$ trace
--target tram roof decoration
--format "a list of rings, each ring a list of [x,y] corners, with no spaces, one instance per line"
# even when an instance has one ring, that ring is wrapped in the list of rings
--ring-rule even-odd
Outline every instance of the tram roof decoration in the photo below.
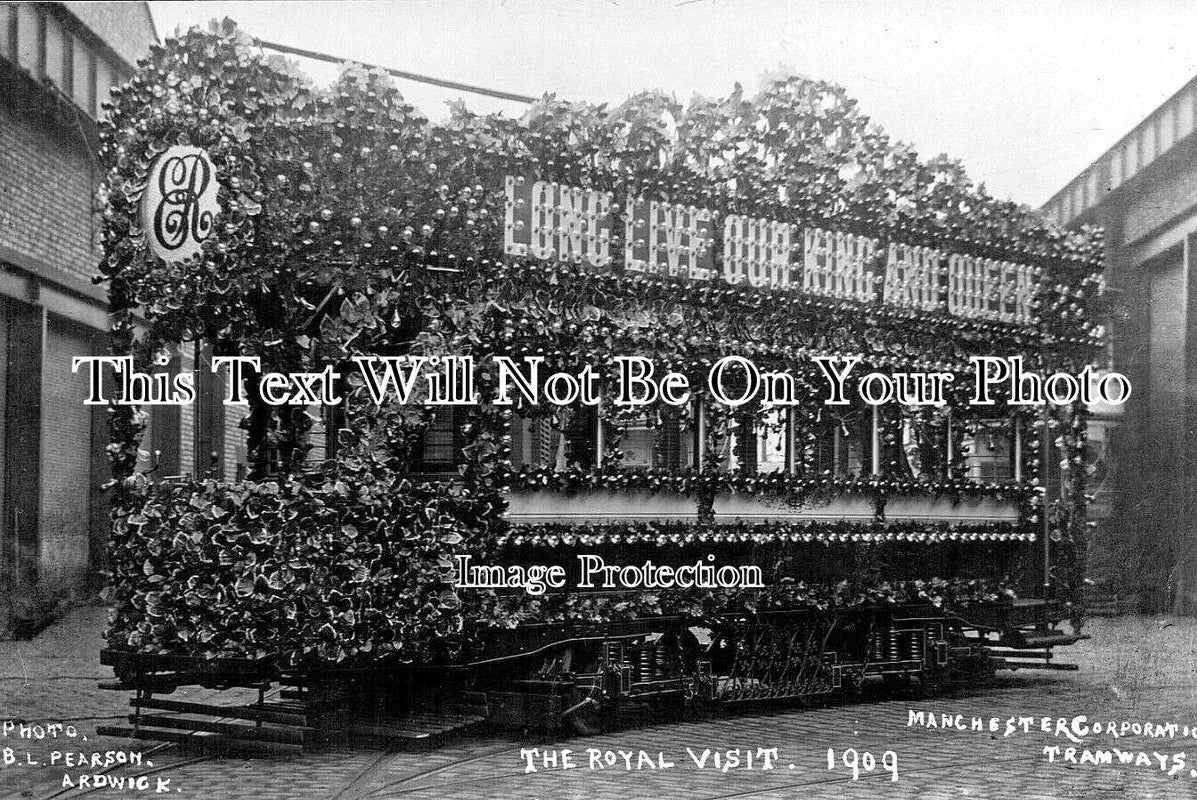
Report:
[[[1100,341],[1102,235],[1058,231],[1028,208],[992,198],[948,158],[921,159],[874,127],[838,86],[798,78],[772,83],[759,93],[679,104],[662,94],[640,94],[613,108],[546,97],[517,119],[474,115],[455,105],[446,124],[430,124],[405,103],[386,74],[350,65],[333,88],[318,90],[227,22],[209,33],[194,29],[153,49],[129,84],[116,90],[99,138],[105,200],[101,270],[109,285],[113,354],[145,368],[175,343],[202,340],[216,354],[259,357],[264,372],[309,373],[314,363],[394,351],[430,356],[539,353],[552,362],[604,363],[621,349],[694,371],[717,355],[766,356],[783,368],[813,353],[858,356],[870,365],[957,369],[970,354],[1024,354],[1052,370],[1087,365]],[[111,406],[113,497],[112,573],[117,614],[108,641],[138,651],[333,661],[387,652],[412,661],[457,654],[467,642],[466,617],[483,624],[552,618],[590,623],[636,613],[682,613],[693,598],[640,595],[598,603],[570,596],[557,608],[533,608],[455,591],[445,573],[454,556],[499,544],[512,529],[503,512],[505,493],[523,488],[505,440],[506,410],[485,402],[471,406],[452,486],[411,477],[411,456],[428,416],[401,404],[347,403],[329,470],[308,471],[309,418],[302,407],[275,409],[251,394],[246,421],[250,474],[234,484],[212,478],[164,486],[138,467],[145,416],[130,406]],[[801,497],[854,492],[873,496],[882,515],[885,497],[911,494],[1000,499],[1017,505],[1018,521],[966,530],[935,524],[950,544],[975,534],[1011,544],[1049,518],[1032,458],[1023,483],[915,480],[887,472],[838,478],[721,472],[708,462],[682,473],[622,470],[618,458],[554,475],[563,488],[675,490],[708,499],[716,491]],[[995,584],[971,579],[881,585],[859,569],[836,587],[779,586],[776,598],[721,596],[710,610],[922,597],[959,602],[990,595]],[[1050,411],[1063,420],[1068,510],[1083,507],[1083,414]],[[854,521],[818,522],[798,528],[719,532],[741,541],[794,536],[830,545],[853,531]],[[700,545],[707,527],[652,531],[620,524],[601,533],[615,541],[638,535]],[[1084,553],[1083,514],[1051,517],[1053,529]],[[701,435],[714,440],[733,428],[714,406],[698,416]],[[796,406],[790,429],[812,436],[820,408]],[[876,520],[881,534],[921,534]],[[1063,566],[1078,587],[1083,558]],[[908,541],[896,538],[892,558],[906,558]],[[200,577],[195,563],[218,565]]]
[[[506,174],[505,181],[504,254],[574,264],[605,273],[616,269],[688,281],[718,280],[869,303],[879,299],[891,305],[935,312],[945,307],[952,314],[1013,323],[1029,323],[1033,318],[1040,268],[1004,260],[951,252],[792,222],[628,195],[622,202],[611,192]]]
[[[582,269],[739,284],[1020,325],[1052,312],[1082,319],[1085,299],[1100,292],[1101,232],[1060,232],[1023,205],[993,199],[946,156],[922,162],[910,148],[887,138],[836,85],[796,78],[775,82],[751,99],[740,90],[721,100],[694,99],[687,109],[661,94],[640,94],[613,108],[546,97],[517,119],[474,115],[456,104],[447,123],[431,125],[405,104],[385,73],[349,65],[333,89],[316,89],[277,58],[265,58],[237,28],[226,24],[215,36],[195,30],[154,49],[147,69],[114,94],[112,124],[102,132],[101,159],[108,168],[109,244],[101,269],[105,276],[158,287],[154,296],[129,298],[172,331],[212,339],[252,315],[243,301],[254,292],[299,284],[318,304],[324,286],[361,282],[370,270],[421,263],[483,274],[502,261],[576,262]],[[181,181],[202,178],[209,165],[220,195],[213,203],[210,187],[191,204],[196,185],[165,187],[178,204],[162,204],[167,164]],[[1058,286],[1056,307],[1033,307],[1037,285]],[[193,171],[177,160],[179,152],[197,153]],[[147,217],[163,209],[164,228]]]

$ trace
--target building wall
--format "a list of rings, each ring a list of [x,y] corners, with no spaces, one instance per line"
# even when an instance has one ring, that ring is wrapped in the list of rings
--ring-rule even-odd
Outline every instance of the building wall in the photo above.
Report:
[[[91,552],[90,522],[93,501],[92,464],[95,453],[93,425],[97,422],[93,408],[80,401],[86,396],[87,380],[85,373],[71,373],[71,360],[75,355],[100,353],[104,347],[98,333],[68,320],[52,316],[48,320],[42,381],[42,427],[40,447],[40,462],[42,466],[39,517],[39,556],[41,585],[69,592],[88,586],[90,569],[102,554]]]
[[[1113,367],[1129,377],[1134,389],[1112,438],[1117,488],[1111,519],[1095,533],[1094,578],[1111,578],[1124,592],[1140,594],[1149,609],[1197,614],[1197,462],[1191,464],[1197,445],[1197,251],[1197,137],[1189,137],[1143,168],[1075,222],[1098,223],[1107,229],[1107,277],[1114,295],[1116,311],[1111,327]]]
[[[104,449],[109,437],[106,412],[84,405],[86,377],[71,370],[73,356],[105,352],[108,325],[105,292],[91,283],[100,254],[93,194],[100,176],[91,149],[95,144],[95,125],[111,87],[132,75],[132,63],[156,39],[145,3],[0,3],[0,352],[6,355],[0,374],[0,465],[0,636],[8,626],[9,599],[20,594],[54,598],[79,596],[96,587],[98,570],[104,566],[107,536],[107,506],[100,489],[109,469]],[[177,475],[236,477],[245,458],[244,434],[237,426],[242,410],[222,408],[219,397],[206,392],[194,406],[152,409],[138,467],[153,470],[156,477]],[[208,355],[186,345],[170,368],[197,370],[197,385],[218,388],[208,370]]]
[[[1121,224],[1124,241],[1134,242],[1150,236],[1171,221],[1178,214],[1184,215],[1197,201],[1197,169],[1193,169],[1194,147],[1185,147],[1184,151],[1160,166],[1166,175],[1157,177],[1162,179],[1144,181],[1138,191],[1132,193],[1124,202],[1124,216]]]
[[[1192,455],[1197,447],[1197,80],[1195,76],[1051,198],[1042,209],[1049,218],[1072,227],[1095,223],[1107,229],[1107,275],[1116,304],[1110,335],[1113,365],[1131,379],[1134,391],[1110,436],[1111,475],[1116,484],[1112,504],[1103,503],[1099,511],[1111,513],[1095,532],[1093,554],[1094,577],[1111,579],[1124,592],[1141,594],[1149,609],[1197,613],[1197,464]]]
[[[0,636],[8,626],[12,597],[21,596],[48,603],[62,597],[78,597],[94,588],[105,558],[106,507],[99,487],[106,474],[106,413],[84,404],[86,377],[71,370],[73,356],[104,352],[108,326],[105,291],[91,283],[100,254],[93,195],[99,177],[92,154],[98,117],[112,85],[132,74],[132,65],[122,53],[144,53],[156,38],[144,4],[112,4],[88,12],[91,24],[72,14],[62,3],[0,3],[0,352],[4,355],[0,371]]]
[[[0,245],[42,264],[51,278],[89,282],[100,254],[96,245],[96,226],[92,211],[95,176],[91,158],[85,143],[67,132],[53,129],[23,114],[17,104],[0,99]]]

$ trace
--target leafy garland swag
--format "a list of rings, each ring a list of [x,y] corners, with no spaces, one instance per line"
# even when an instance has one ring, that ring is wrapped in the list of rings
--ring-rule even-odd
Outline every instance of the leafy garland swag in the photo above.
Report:
[[[133,356],[140,370],[178,343],[203,342],[216,354],[258,356],[265,371],[305,371],[362,354],[540,354],[553,367],[608,363],[615,354],[638,352],[696,377],[720,355],[736,354],[790,369],[815,393],[810,354],[862,354],[867,366],[963,370],[969,355],[1023,353],[1029,368],[1080,369],[1100,344],[1101,232],[1063,233],[1024,208],[992,198],[947,157],[925,160],[872,125],[840,87],[797,78],[773,83],[757,95],[695,100],[685,110],[669,97],[645,92],[614,108],[544,98],[519,119],[476,116],[458,106],[444,125],[431,125],[406,104],[384,74],[348,66],[332,90],[315,90],[283,61],[263,57],[228,20],[208,32],[193,30],[154,49],[129,85],[114,91],[98,154],[105,169],[102,278],[109,283],[113,354]],[[718,472],[710,462],[681,475],[621,469],[618,437],[610,444],[603,467],[554,472],[511,465],[510,417],[492,404],[493,373],[478,376],[483,399],[463,425],[465,465],[449,484],[419,482],[407,473],[410,452],[428,418],[418,406],[373,405],[353,386],[334,459],[305,473],[311,419],[302,410],[274,408],[252,395],[246,422],[252,467],[248,481],[157,483],[136,466],[146,415],[133,407],[112,406],[111,646],[139,651],[335,662],[388,655],[410,661],[455,658],[486,629],[528,621],[589,622],[668,611],[698,615],[785,605],[843,609],[864,603],[917,601],[956,605],[1008,595],[1006,584],[973,577],[889,580],[881,562],[910,544],[1015,549],[1047,525],[1059,555],[1059,586],[1077,588],[1084,574],[1084,410],[1059,408],[1046,418],[1020,412],[1029,437],[1048,425],[1060,448],[1063,497],[1044,504],[1045,465],[1033,447],[1023,452],[1022,485],[976,484],[948,477],[914,481],[884,467],[881,477],[765,476]],[[1032,324],[1016,326],[928,312],[720,285],[689,285],[502,259],[503,197],[495,178],[506,173],[657,197],[1026,263],[1046,270]],[[513,547],[584,543],[593,540],[670,544],[767,541],[801,547],[850,547],[871,561],[832,585],[782,581],[765,593],[633,594],[614,599],[567,594],[550,600],[454,591],[453,557],[498,555]],[[539,488],[573,491],[589,487],[642,488],[708,496],[720,489],[808,498],[856,491],[873,497],[879,514],[872,527],[827,523],[674,526],[630,523],[593,530],[510,526],[504,519],[507,492]],[[170,266],[150,257],[138,206],[155,156],[176,143],[201,147],[216,165],[221,212],[200,258]],[[926,491],[955,499],[981,495],[1017,499],[1020,520],[999,526],[907,525],[883,521],[886,497]],[[794,421],[802,442],[814,438],[817,403],[807,403]],[[890,417],[884,440],[892,448],[900,422]]]

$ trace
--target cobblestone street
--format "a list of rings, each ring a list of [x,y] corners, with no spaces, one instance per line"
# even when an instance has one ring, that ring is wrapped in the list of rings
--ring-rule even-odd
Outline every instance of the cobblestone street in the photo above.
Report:
[[[1091,621],[1088,631],[1095,637],[1059,655],[1080,665],[1079,672],[1003,672],[993,685],[924,701],[908,699],[664,725],[548,743],[475,736],[426,753],[334,748],[280,759],[215,758],[148,743],[96,737],[95,725],[120,720],[128,713],[128,695],[96,688],[96,681],[110,677],[97,661],[104,610],[81,608],[31,642],[0,642],[1,719],[41,724],[68,723],[78,726],[78,738],[27,740],[12,728],[0,743],[13,754],[0,769],[0,797],[37,798],[169,793],[206,800],[245,798],[512,798],[796,798],[1162,798],[1197,796],[1197,744],[1182,726],[1197,723],[1197,685],[1193,678],[1197,622],[1135,618]],[[63,775],[103,773],[104,769],[65,765],[66,753],[90,754],[109,750],[140,751],[144,762],[112,769],[110,775],[147,775],[144,791],[63,788]],[[1056,718],[1072,719],[1085,714],[1087,724],[1179,723],[1172,736],[1086,734],[1078,744],[1056,728]],[[552,751],[569,747],[576,769],[551,769],[536,759],[537,772],[527,774],[521,747]],[[617,752],[615,765],[591,770],[588,748],[604,751],[630,751],[633,768],[642,749],[647,754],[639,769],[627,770]],[[854,778],[842,756],[849,748],[876,759],[876,769]],[[741,768],[723,770],[711,753],[698,768],[705,749],[722,751],[741,747]],[[757,748],[778,748],[774,769],[763,770]],[[1111,753],[1112,764],[1075,763],[1085,754]],[[896,753],[898,781],[881,766],[885,751]],[[1114,749],[1133,754],[1134,762],[1120,765]],[[927,721],[908,726],[911,711],[924,713]],[[201,693],[181,689],[173,697],[190,700]],[[828,769],[828,747],[836,753],[835,769]],[[743,768],[749,750],[754,754],[753,770]],[[1034,718],[1025,732],[1017,717]],[[1044,748],[1058,747],[1052,764]],[[661,770],[660,754],[674,765]],[[972,730],[974,716],[983,730]],[[946,714],[954,726],[942,727]]]

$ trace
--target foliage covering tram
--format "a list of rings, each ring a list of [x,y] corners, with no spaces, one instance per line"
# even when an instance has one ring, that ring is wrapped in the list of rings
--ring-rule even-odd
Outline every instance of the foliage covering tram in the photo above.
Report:
[[[1022,356],[1028,371],[1078,373],[1101,346],[1101,234],[1058,232],[1025,208],[991,198],[946,157],[925,161],[871,124],[837,86],[795,78],[685,107],[660,94],[639,94],[616,108],[545,98],[517,120],[454,109],[447,123],[431,125],[406,105],[384,74],[350,66],[334,88],[318,91],[228,23],[166,41],[114,97],[99,156],[106,171],[102,272],[110,288],[114,351],[147,372],[184,343],[216,356],[260,358],[261,372],[316,372],[335,364],[344,402],[326,407],[272,404],[247,380],[249,472],[244,480],[157,477],[139,449],[145,409],[113,403],[112,620],[105,658],[141,697],[190,682],[224,685],[309,675],[404,669],[426,681],[450,675],[497,722],[571,724],[584,731],[625,703],[704,705],[769,702],[852,691],[871,676],[905,676],[934,687],[960,669],[988,669],[1020,653],[1049,661],[1051,647],[1076,640],[1056,624],[1080,621],[1085,545],[1084,406],[971,405],[971,356]],[[640,355],[704,388],[711,366],[728,355],[792,376],[793,403],[721,405],[699,390],[684,404],[498,404],[494,356],[542,358],[541,371],[611,373],[618,355]],[[466,589],[455,585],[461,556],[483,565],[574,564],[580,553],[612,563],[757,565],[766,585],[752,588]],[[478,404],[450,407],[371,402],[354,357],[474,355]],[[944,405],[865,404],[857,393],[860,374],[951,372]],[[830,405],[816,356],[859,357],[845,405]]]

